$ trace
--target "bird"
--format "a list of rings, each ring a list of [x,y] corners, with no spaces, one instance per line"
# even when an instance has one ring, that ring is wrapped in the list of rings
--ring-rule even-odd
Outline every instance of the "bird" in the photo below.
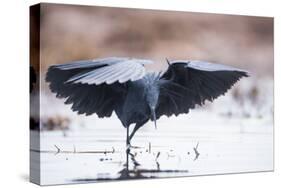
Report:
[[[150,120],[154,122],[155,130],[157,127],[156,120],[165,115],[169,117],[173,115],[186,114],[197,106],[203,106],[206,100],[211,102],[215,99],[224,94],[238,81],[243,77],[248,77],[249,73],[247,71],[230,66],[206,61],[194,60],[175,60],[171,61],[166,58],[168,68],[163,71],[146,71],[145,65],[155,63],[151,60],[126,57],[108,57],[89,60],[72,61],[68,63],[49,66],[46,75],[46,81],[49,85],[50,90],[55,93],[57,98],[65,98],[64,104],[72,104],[71,109],[79,114],[91,115],[96,114],[99,118],[110,117],[114,111],[123,126],[126,130],[126,147],[130,148],[132,139],[137,131],[142,127]],[[130,125],[134,125],[133,131],[129,131]]]

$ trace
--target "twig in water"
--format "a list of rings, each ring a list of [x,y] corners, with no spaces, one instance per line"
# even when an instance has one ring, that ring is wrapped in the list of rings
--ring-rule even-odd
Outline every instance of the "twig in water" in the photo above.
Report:
[[[59,152],[60,153],[61,150],[60,149],[58,146],[54,145],[56,147],[57,151],[55,154],[56,156]]]
[[[142,149],[144,147],[136,146],[132,146],[132,144],[130,148],[135,149]]]
[[[140,163],[137,162],[134,155],[132,153],[128,153],[131,157],[131,159],[134,165],[134,167],[140,166]]]
[[[71,153],[82,154],[95,154],[114,153],[116,152],[114,148],[113,149],[112,151],[106,151],[108,150],[101,151],[103,150],[99,151],[77,151],[76,149],[73,151],[66,151],[62,150],[56,145],[53,146],[56,148],[56,151],[46,150],[41,150],[31,149],[29,150],[33,152],[44,153],[54,153],[56,155],[60,153],[71,154]],[[118,153],[120,152],[118,151],[117,151]]]
[[[194,161],[197,160],[200,154],[198,151],[198,147],[199,143],[198,141],[196,147],[193,148],[194,151],[196,156],[195,155]]]
[[[155,159],[157,162],[158,157],[159,159],[160,153],[160,152],[158,152]]]
[[[149,141],[149,153],[151,153],[151,143]]]
[[[171,158],[175,157],[175,155],[170,155],[167,151],[167,158],[168,160],[171,156]]]
[[[76,148],[74,144],[73,147],[74,151],[72,152],[76,153]]]
[[[156,160],[157,170],[160,171],[160,165],[158,161],[157,162]]]

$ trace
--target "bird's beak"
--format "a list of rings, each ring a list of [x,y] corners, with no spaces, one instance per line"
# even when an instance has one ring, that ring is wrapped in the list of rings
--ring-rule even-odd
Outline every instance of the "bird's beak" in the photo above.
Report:
[[[155,129],[157,129],[156,121],[156,117],[155,110],[156,109],[152,108],[151,109],[152,120],[154,121]]]

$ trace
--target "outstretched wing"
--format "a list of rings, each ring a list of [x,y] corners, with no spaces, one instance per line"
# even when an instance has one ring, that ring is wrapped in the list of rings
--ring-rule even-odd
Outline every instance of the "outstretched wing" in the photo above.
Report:
[[[117,104],[121,103],[124,95],[127,91],[127,82],[141,79],[145,74],[145,69],[143,65],[152,62],[148,60],[133,59],[125,58],[112,57],[101,59],[77,61],[65,64],[49,66],[45,80],[51,84],[49,86],[52,92],[56,93],[58,98],[66,98],[65,104],[72,104],[72,110],[78,112],[78,114],[84,114],[89,115],[95,113],[100,117],[110,117]]]
[[[158,102],[158,106],[156,110],[156,114],[157,118],[163,115],[170,116],[174,114],[177,115],[183,113],[188,113],[190,109],[194,108],[196,104],[197,105],[202,105],[206,100],[211,101],[222,95],[229,89],[242,77],[248,77],[248,72],[228,66],[206,62],[198,61],[175,61],[170,63],[169,67],[165,73],[161,77],[159,81],[160,93]]]

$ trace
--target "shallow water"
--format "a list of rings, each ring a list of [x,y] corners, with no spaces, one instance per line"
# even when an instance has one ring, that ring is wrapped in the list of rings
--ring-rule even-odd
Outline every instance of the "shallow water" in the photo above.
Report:
[[[158,127],[156,131],[153,124],[149,122],[137,132],[131,143],[133,147],[131,148],[130,153],[126,153],[125,139],[126,135],[126,131],[115,116],[107,119],[99,119],[95,117],[87,118],[83,119],[83,125],[76,125],[82,120],[78,119],[72,122],[71,129],[67,131],[43,131],[40,133],[41,141],[40,150],[33,145],[30,152],[40,153],[41,159],[41,184],[48,184],[81,183],[109,180],[187,176],[231,173],[265,171],[269,171],[273,170],[273,127],[271,118],[251,118],[231,117],[233,118],[220,117],[216,114],[211,114],[204,111],[197,110],[192,112],[192,115],[184,115],[168,118],[164,117],[157,121]],[[38,134],[35,131],[30,134]]]

